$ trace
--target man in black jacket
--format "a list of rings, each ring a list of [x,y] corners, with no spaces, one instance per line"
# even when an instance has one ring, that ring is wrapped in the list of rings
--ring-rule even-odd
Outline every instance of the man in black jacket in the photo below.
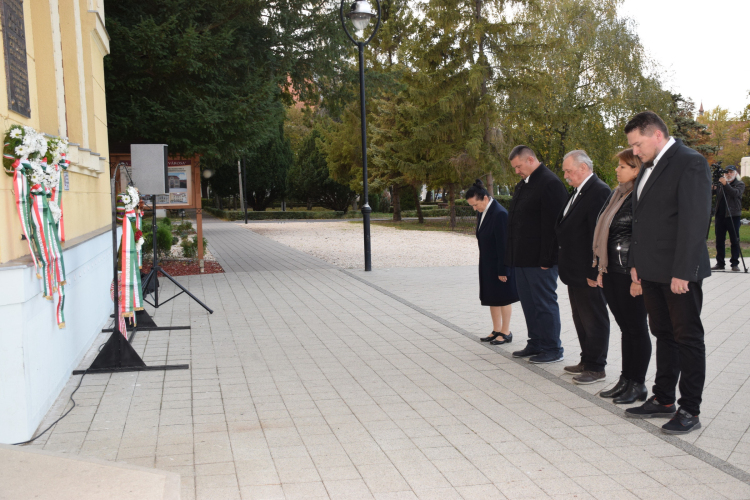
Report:
[[[742,198],[745,188],[744,183],[738,178],[735,166],[731,165],[726,168],[727,173],[719,179],[721,186],[713,186],[716,194],[715,229],[716,243],[716,264],[712,269],[721,270],[725,268],[725,247],[726,233],[729,233],[731,248],[731,256],[730,263],[732,271],[739,272],[740,244],[738,237],[741,222]]]
[[[651,331],[656,338],[656,372],[653,396],[644,405],[626,410],[627,415],[634,418],[673,417],[662,428],[665,433],[684,434],[701,427],[699,416],[706,371],[704,331],[700,316],[703,301],[702,281],[711,274],[706,242],[706,229],[709,225],[711,206],[711,177],[706,158],[669,136],[665,123],[653,112],[645,111],[632,118],[625,127],[629,145],[644,164],[635,183],[633,202],[633,229],[629,260],[633,282],[641,283]],[[678,380],[680,389],[679,410],[675,408],[675,391]]]
[[[516,268],[517,289],[526,320],[529,339],[524,349],[513,353],[513,357],[528,357],[530,363],[549,363],[563,361],[563,350],[560,340],[560,318],[556,292],[558,275],[557,266],[557,247],[554,229],[557,217],[567,201],[568,194],[561,180],[538,160],[534,152],[526,146],[518,145],[510,152],[509,159],[512,167],[522,178],[515,188],[509,212],[506,264]]]
[[[565,367],[565,371],[574,374],[573,381],[577,384],[590,384],[605,380],[605,368],[609,342],[610,325],[606,302],[602,290],[596,283],[598,269],[592,265],[592,251],[594,232],[598,216],[612,190],[594,174],[592,161],[584,150],[573,150],[563,157],[563,170],[566,181],[575,188],[565,207],[559,215],[555,229],[558,243],[558,257],[559,275],[562,282],[567,285],[574,323],[581,348],[581,362],[576,365]]]

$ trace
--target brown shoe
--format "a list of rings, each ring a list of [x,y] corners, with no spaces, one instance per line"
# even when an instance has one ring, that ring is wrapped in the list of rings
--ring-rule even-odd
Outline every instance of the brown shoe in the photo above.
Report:
[[[606,377],[605,371],[598,372],[588,371],[584,371],[579,375],[573,377],[573,381],[577,384],[582,385],[592,384],[597,382],[604,381]]]
[[[584,370],[584,366],[582,362],[578,364],[573,366],[568,366],[564,367],[564,371],[568,373],[575,374],[581,374]]]

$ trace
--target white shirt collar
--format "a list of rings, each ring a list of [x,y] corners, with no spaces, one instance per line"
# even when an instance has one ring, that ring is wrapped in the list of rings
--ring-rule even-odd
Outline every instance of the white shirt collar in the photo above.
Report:
[[[527,184],[529,183],[530,176],[527,176],[527,177],[522,180]]]
[[[662,149],[656,157],[653,162],[653,166],[656,166],[658,162],[668,149],[676,142],[674,138],[675,137],[670,137],[669,141],[667,143]]]

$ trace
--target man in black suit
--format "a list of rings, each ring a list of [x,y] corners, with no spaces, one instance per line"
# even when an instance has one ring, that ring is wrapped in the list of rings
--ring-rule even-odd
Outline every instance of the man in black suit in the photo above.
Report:
[[[567,285],[574,323],[581,348],[581,363],[563,368],[566,372],[574,374],[573,381],[577,384],[590,384],[604,380],[606,376],[605,369],[609,343],[610,325],[606,302],[602,290],[596,284],[598,269],[592,265],[592,251],[594,232],[598,216],[612,190],[594,174],[592,161],[584,150],[573,150],[563,157],[563,170],[566,181],[575,188],[566,205],[559,215],[555,229],[558,243],[558,257],[559,275],[562,282]]]
[[[666,434],[685,434],[701,427],[699,416],[706,369],[704,331],[700,316],[703,301],[702,281],[711,274],[706,242],[706,229],[709,225],[711,206],[711,177],[707,161],[703,156],[669,136],[665,123],[653,112],[647,111],[638,114],[627,123],[625,129],[629,145],[644,164],[635,184],[633,200],[633,231],[628,263],[634,283],[641,283],[651,331],[656,338],[656,372],[653,396],[643,406],[626,410],[628,416],[636,418],[673,417],[662,428]],[[679,411],[675,407],[675,389],[679,379]]]
[[[560,318],[556,292],[558,275],[557,266],[557,247],[554,230],[556,219],[567,201],[568,193],[559,177],[540,162],[533,151],[526,146],[518,145],[510,152],[509,159],[512,167],[522,179],[515,188],[509,212],[506,264],[516,268],[516,280],[518,292],[527,325],[529,339],[524,349],[513,353],[514,357],[529,357],[529,362],[538,364],[558,362],[563,360],[563,349],[560,342]]]

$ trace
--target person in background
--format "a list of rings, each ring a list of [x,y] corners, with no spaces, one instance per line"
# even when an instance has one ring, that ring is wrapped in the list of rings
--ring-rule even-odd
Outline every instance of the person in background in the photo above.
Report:
[[[598,271],[597,285],[602,288],[608,305],[621,331],[622,371],[618,382],[614,387],[599,394],[604,398],[612,398],[615,404],[631,404],[637,400],[646,401],[648,391],[644,383],[652,351],[647,322],[647,315],[641,285],[631,280],[628,258],[632,236],[632,200],[634,183],[641,169],[641,160],[633,154],[632,149],[625,149],[614,156],[618,161],[616,173],[619,184],[607,201],[598,218],[593,241],[594,266]]]
[[[633,235],[628,261],[633,282],[641,283],[651,331],[656,338],[656,373],[652,396],[642,406],[626,409],[626,416],[636,418],[671,417],[662,427],[663,432],[670,434],[686,434],[701,427],[699,416],[706,374],[705,333],[700,316],[703,302],[702,283],[711,273],[706,241],[706,229],[709,225],[711,210],[711,177],[707,161],[702,155],[669,135],[666,123],[652,111],[644,111],[634,116],[624,128],[630,146],[644,164],[635,184],[633,202]],[[675,406],[677,381],[680,389],[679,410]]]
[[[563,368],[566,372],[574,374],[573,383],[585,385],[603,381],[606,377],[605,368],[609,343],[610,325],[606,302],[602,290],[596,285],[597,271],[591,265],[591,250],[598,215],[611,192],[609,186],[598,178],[593,171],[593,162],[584,150],[574,150],[564,155],[562,167],[566,181],[575,188],[563,210],[559,214],[555,228],[558,245],[558,263],[560,280],[567,286],[573,319],[581,350],[581,360],[578,364]]]
[[[533,151],[527,146],[520,145],[513,148],[509,156],[510,164],[522,179],[515,187],[508,216],[508,238],[505,259],[506,265],[515,268],[518,292],[525,317],[529,338],[524,349],[514,352],[513,356],[519,358],[529,358],[529,362],[539,364],[563,361],[563,350],[560,340],[561,325],[556,291],[558,274],[557,261],[557,245],[555,239],[555,224],[558,215],[567,202],[568,194],[560,178],[540,162]]]
[[[742,207],[742,197],[746,186],[738,177],[735,165],[731,165],[726,168],[727,173],[719,179],[720,185],[712,187],[716,194],[715,228],[716,244],[716,263],[711,269],[722,271],[725,267],[725,244],[727,231],[729,234],[731,249],[731,256],[730,263],[732,271],[739,272],[740,249],[739,235]]]
[[[500,345],[512,342],[513,335],[509,329],[513,303],[519,300],[516,285],[515,275],[513,269],[505,265],[505,248],[507,236],[508,211],[490,196],[480,180],[476,181],[466,192],[466,200],[473,209],[478,212],[476,233],[479,249],[479,279],[481,304],[490,308],[493,325],[493,330],[490,336],[479,339],[494,345]]]

